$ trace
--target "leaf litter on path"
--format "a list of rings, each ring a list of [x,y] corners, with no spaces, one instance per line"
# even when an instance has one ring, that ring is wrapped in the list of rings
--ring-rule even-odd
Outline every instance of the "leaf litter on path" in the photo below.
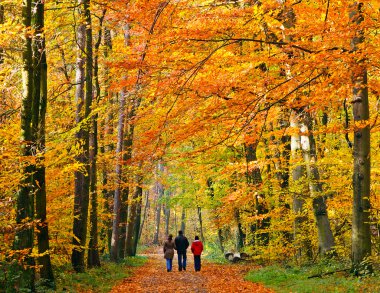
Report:
[[[187,270],[179,272],[177,265],[176,256],[173,260],[173,272],[166,272],[165,260],[162,255],[154,254],[149,254],[149,259],[145,265],[136,269],[131,277],[125,279],[111,290],[111,293],[124,292],[147,292],[151,293],[156,292],[194,292],[198,293],[243,292],[261,292],[265,293],[274,291],[264,287],[260,284],[247,281],[242,278],[253,267],[245,264],[217,264],[206,262],[202,260],[202,269],[199,273],[194,271],[193,260],[193,255],[188,255],[188,261]]]

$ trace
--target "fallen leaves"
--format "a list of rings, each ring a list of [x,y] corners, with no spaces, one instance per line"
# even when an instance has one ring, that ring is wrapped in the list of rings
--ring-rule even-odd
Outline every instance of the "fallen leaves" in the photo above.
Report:
[[[236,265],[226,264],[225,265],[206,262],[202,259],[202,269],[199,273],[194,271],[192,255],[188,255],[188,262],[187,271],[178,272],[176,258],[176,256],[173,261],[173,272],[166,272],[165,262],[161,254],[151,254],[148,261],[144,266],[137,268],[132,277],[126,279],[112,289],[111,293],[122,292],[212,292],[274,292],[262,286],[261,284],[253,283],[244,280],[243,277],[253,266],[241,264]]]

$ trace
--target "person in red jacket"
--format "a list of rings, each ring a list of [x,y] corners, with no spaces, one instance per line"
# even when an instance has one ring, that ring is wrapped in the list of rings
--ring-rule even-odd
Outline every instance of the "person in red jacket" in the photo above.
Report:
[[[200,271],[201,267],[201,256],[203,249],[203,245],[198,236],[195,236],[195,240],[192,244],[191,246],[191,250],[194,256],[194,263],[195,271]]]

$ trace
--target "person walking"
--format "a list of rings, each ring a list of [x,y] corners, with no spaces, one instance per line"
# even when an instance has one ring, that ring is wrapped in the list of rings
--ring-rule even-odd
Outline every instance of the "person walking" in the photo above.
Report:
[[[175,248],[177,251],[178,257],[178,261],[179,271],[182,271],[182,268],[185,272],[186,270],[186,259],[187,261],[186,251],[189,246],[189,242],[187,238],[183,235],[183,231],[181,229],[179,232],[178,230],[178,235],[175,239]]]
[[[164,250],[164,257],[166,260],[167,273],[172,271],[172,262],[174,255],[175,243],[174,243],[172,234],[169,234],[168,238],[164,243],[163,252]]]
[[[193,243],[192,241],[191,250],[194,256],[194,263],[195,271],[200,271],[201,269],[201,256],[203,249],[203,245],[198,236],[195,236],[195,240]]]

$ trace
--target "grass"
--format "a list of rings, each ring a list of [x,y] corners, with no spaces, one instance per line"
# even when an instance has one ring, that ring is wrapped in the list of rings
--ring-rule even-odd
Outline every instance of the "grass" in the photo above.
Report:
[[[63,267],[55,271],[57,286],[57,292],[100,292],[98,293],[109,292],[117,282],[131,275],[132,268],[143,265],[148,260],[144,257],[128,257],[120,263],[113,263],[108,261],[102,262],[102,266],[99,268],[95,268],[88,270],[84,273],[75,273],[67,267]],[[43,293],[47,291],[39,291]]]
[[[342,270],[342,265],[322,265],[324,264],[305,267],[301,267],[285,268],[277,266],[270,266],[257,270],[250,271],[246,276],[246,279],[253,282],[260,283],[269,288],[273,289],[277,292],[297,292],[301,293],[316,292],[380,292],[380,281],[379,276],[354,277],[345,272],[339,272],[329,275],[323,275],[323,273]],[[315,275],[317,274],[322,274],[322,277],[309,278],[307,277]]]

